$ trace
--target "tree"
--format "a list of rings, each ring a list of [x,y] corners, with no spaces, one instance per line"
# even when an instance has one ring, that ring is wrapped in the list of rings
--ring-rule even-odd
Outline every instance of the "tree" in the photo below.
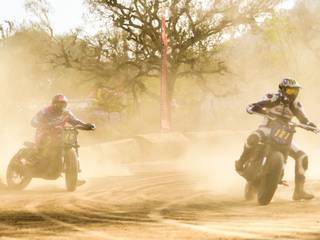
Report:
[[[239,32],[242,25],[242,29],[249,29],[257,24],[256,18],[272,13],[274,8],[280,1],[276,0],[248,1],[230,1],[218,0],[214,1],[180,0],[132,0],[128,1],[112,0],[86,0],[89,4],[91,11],[99,17],[103,21],[107,22],[111,20],[116,27],[126,34],[127,38],[128,60],[122,63],[123,66],[130,65],[136,69],[136,74],[131,78],[136,81],[145,77],[159,77],[160,69],[161,48],[160,33],[161,12],[163,7],[169,8],[170,14],[167,20],[167,25],[169,36],[169,67],[168,71],[169,83],[169,95],[171,100],[173,96],[176,80],[186,75],[196,77],[204,89],[209,89],[205,85],[206,74],[224,74],[227,70],[226,64],[220,59],[218,54],[222,43],[227,40],[227,36],[233,33]]]
[[[319,46],[320,29],[319,24],[320,18],[318,13],[320,9],[320,5],[318,1],[309,1],[311,0],[303,1],[299,0],[294,10],[290,12],[289,16],[288,16],[290,20],[288,25],[294,30],[291,33],[291,37],[301,43],[314,54],[314,55],[320,62],[320,44]]]
[[[296,74],[299,72],[303,73],[305,71],[303,65],[302,57],[306,51],[313,56],[307,60],[310,62],[313,58],[320,62],[320,44],[319,46],[320,30],[318,23],[320,20],[318,13],[320,6],[319,2],[310,0],[300,1],[300,0],[296,2],[295,7],[289,11],[280,11],[274,14],[273,17],[265,21],[259,31],[261,39],[260,46],[264,45],[264,49],[266,49],[265,55],[268,57],[270,62],[282,69],[286,67]]]
[[[54,35],[54,30],[53,30],[49,16],[49,14],[51,7],[48,1],[44,0],[25,0],[25,7],[26,11],[30,12],[37,20],[36,22],[32,22],[32,27],[37,28],[46,31],[53,39]]]
[[[15,27],[14,23],[11,21],[10,21],[7,20],[2,23],[0,23],[0,43],[2,42],[14,34],[16,30]]]

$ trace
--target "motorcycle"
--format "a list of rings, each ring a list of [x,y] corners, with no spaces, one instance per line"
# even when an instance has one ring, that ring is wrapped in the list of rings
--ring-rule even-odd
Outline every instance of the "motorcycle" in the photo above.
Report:
[[[272,199],[279,184],[286,185],[285,181],[282,180],[284,175],[284,169],[294,134],[296,132],[296,128],[301,128],[305,130],[314,132],[318,134],[320,130],[307,125],[306,125],[284,120],[267,115],[261,114],[265,117],[269,118],[271,132],[264,142],[260,142],[251,157],[246,162],[244,165],[244,170],[237,172],[247,180],[245,191],[245,200],[253,200],[257,195],[257,200],[260,205],[268,205]]]
[[[80,146],[78,143],[78,130],[94,130],[95,127],[89,129],[81,126],[73,126],[71,127],[63,127],[61,134],[59,136],[57,141],[49,142],[49,144],[52,150],[52,153],[49,158],[48,155],[41,154],[41,150],[36,147],[35,143],[29,142],[24,142],[24,147],[15,154],[11,160],[7,168],[7,173],[6,175],[8,188],[12,190],[22,190],[26,188],[33,178],[40,178],[48,180],[57,180],[64,172],[65,178],[66,189],[71,192],[76,190],[78,178],[78,173],[80,172],[79,165],[79,154],[78,150]]]

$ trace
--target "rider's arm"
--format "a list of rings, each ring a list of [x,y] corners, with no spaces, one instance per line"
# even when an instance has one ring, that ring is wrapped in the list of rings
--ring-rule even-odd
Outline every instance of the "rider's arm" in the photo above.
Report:
[[[85,123],[80,120],[73,115],[70,111],[66,111],[67,115],[66,122],[72,125],[73,126],[74,126],[81,125],[79,126],[83,129],[81,130],[94,130],[96,128],[94,124],[89,123]]]
[[[264,110],[272,107],[278,103],[276,102],[280,99],[279,98],[276,94],[267,94],[261,101],[254,103],[250,104],[246,109],[246,111],[250,114],[256,113],[260,113],[264,114],[267,112]]]
[[[84,126],[86,126],[86,123],[82,122],[81,120],[74,116],[74,114],[69,111],[68,110],[67,115],[66,122],[72,125],[73,126],[79,125]]]
[[[304,124],[308,124],[310,122],[306,116],[305,114],[301,103],[297,101],[296,101],[292,103],[292,105],[291,109],[294,114],[300,122],[300,123]]]
[[[45,112],[42,110],[38,112],[33,118],[31,122],[31,126],[35,128],[41,127],[45,125]]]

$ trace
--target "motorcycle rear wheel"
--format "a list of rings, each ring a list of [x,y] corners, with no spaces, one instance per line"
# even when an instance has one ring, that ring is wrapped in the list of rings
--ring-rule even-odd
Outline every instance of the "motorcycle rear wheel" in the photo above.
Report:
[[[78,178],[78,169],[79,171],[78,161],[76,153],[73,149],[71,149],[66,152],[64,157],[65,161],[65,181],[66,187],[69,192],[72,192],[76,190]]]
[[[276,151],[274,152],[270,152],[269,156],[268,156],[266,164],[264,167],[263,173],[261,179],[260,185],[258,191],[258,203],[261,205],[268,205],[272,199],[280,181],[282,174],[283,167],[284,163],[284,155],[280,152]]]
[[[9,164],[7,169],[6,176],[7,181],[8,189],[13,190],[19,191],[24,189],[28,186],[32,179],[32,177],[28,173],[24,163],[25,158],[24,153],[23,151],[19,151],[18,153],[14,155]]]

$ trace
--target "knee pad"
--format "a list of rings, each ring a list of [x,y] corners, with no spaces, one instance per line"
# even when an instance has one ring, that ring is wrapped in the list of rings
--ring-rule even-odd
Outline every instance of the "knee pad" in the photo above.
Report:
[[[250,147],[257,145],[260,141],[261,139],[261,135],[260,137],[259,133],[255,132],[250,135],[249,136],[247,139],[247,146]]]
[[[309,169],[308,168],[308,157],[309,156],[305,155],[302,161],[302,165],[305,170]]]
[[[295,159],[300,166],[305,170],[309,169],[308,168],[308,156],[303,151],[299,151],[299,153],[298,151]]]
[[[305,172],[308,168],[308,157],[304,152],[300,151],[296,154],[295,158],[296,166],[296,177],[300,175],[300,176],[304,176],[305,174]]]

